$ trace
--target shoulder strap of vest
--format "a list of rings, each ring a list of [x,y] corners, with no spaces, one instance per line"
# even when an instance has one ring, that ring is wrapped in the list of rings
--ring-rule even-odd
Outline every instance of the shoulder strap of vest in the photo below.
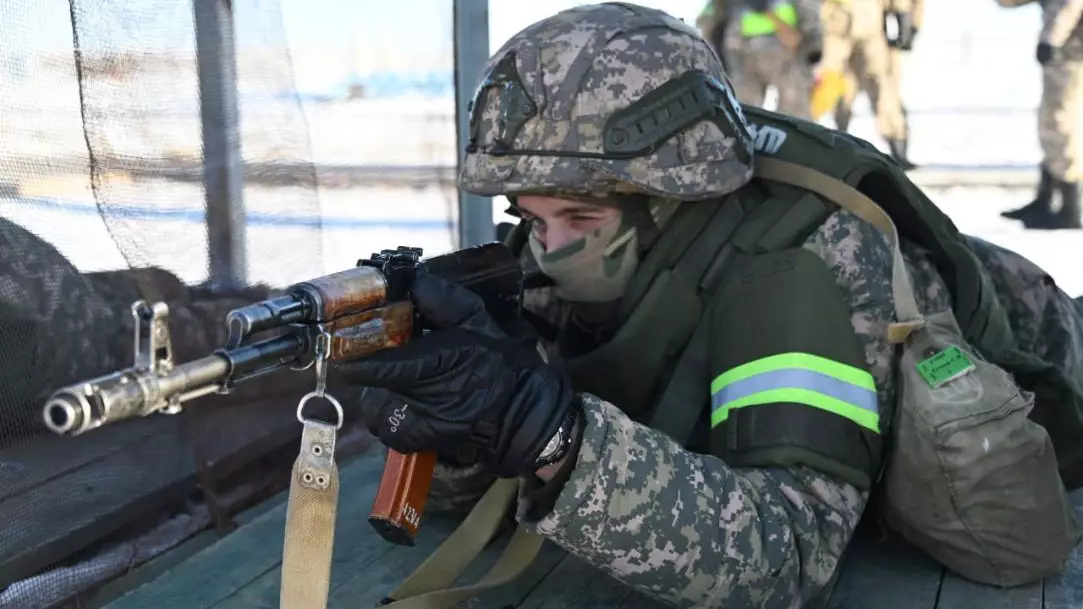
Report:
[[[463,521],[411,575],[377,605],[389,609],[449,609],[485,591],[511,582],[527,569],[534,560],[545,541],[544,537],[528,533],[520,527],[516,528],[502,554],[476,583],[451,588],[455,582],[474,562],[488,544],[500,534],[500,528],[519,487],[518,479],[497,479]]]

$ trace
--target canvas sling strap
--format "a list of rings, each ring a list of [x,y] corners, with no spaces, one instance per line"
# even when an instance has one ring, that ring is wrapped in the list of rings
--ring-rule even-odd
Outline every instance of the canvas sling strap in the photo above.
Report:
[[[338,492],[338,474],[334,459],[335,434],[342,422],[342,407],[323,390],[327,359],[317,350],[317,389],[303,397],[297,411],[303,428],[300,452],[293,468],[287,510],[280,596],[282,609],[326,609]],[[531,565],[545,539],[517,528],[500,557],[485,575],[474,584],[449,588],[485,548],[499,530],[518,490],[518,479],[502,479],[495,482],[458,527],[382,604],[383,609],[447,609],[484,591],[511,582]],[[757,158],[755,176],[812,191],[872,224],[890,238],[893,250],[892,286],[897,321],[889,326],[888,337],[894,344],[904,342],[910,333],[924,325],[906,270],[895,224],[879,205],[855,188],[820,172],[779,159]],[[303,418],[304,403],[317,397],[331,401],[340,418],[335,425]]]
[[[280,589],[280,608],[285,609],[326,609],[329,594],[331,565],[339,488],[337,467],[334,458],[336,432],[342,426],[343,410],[335,398],[325,392],[328,341],[317,342],[316,366],[317,388],[300,399],[297,415],[303,427],[299,453],[292,469],[287,507]],[[486,590],[511,582],[531,565],[541,548],[545,539],[517,528],[500,556],[486,574],[472,585],[450,588],[499,532],[504,519],[518,492],[519,479],[498,479],[481,498],[462,522],[415,571],[381,602],[383,609],[448,609]],[[335,409],[338,419],[335,424],[304,418],[305,404],[315,398],[326,399]]]
[[[339,476],[334,456],[337,430],[343,425],[344,413],[338,401],[325,391],[327,363],[329,355],[330,336],[324,332],[317,340],[315,366],[317,381],[315,390],[303,396],[298,404],[297,417],[303,426],[299,453],[292,467],[287,507],[280,589],[280,607],[284,609],[324,609],[327,603],[339,487]],[[304,408],[312,399],[324,399],[334,407],[338,420],[333,424],[305,417]]]

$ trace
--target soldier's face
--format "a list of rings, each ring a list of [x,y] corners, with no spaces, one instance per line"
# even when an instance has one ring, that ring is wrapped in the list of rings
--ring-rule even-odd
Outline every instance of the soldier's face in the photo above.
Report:
[[[552,252],[584,238],[590,233],[600,228],[620,221],[622,212],[618,207],[598,204],[574,201],[543,196],[526,195],[518,197],[517,204],[523,219],[529,222],[534,236],[545,248],[546,252]]]
[[[609,302],[620,298],[638,263],[638,246],[636,229],[617,204],[578,201],[539,196],[520,196],[517,201],[522,216],[531,223],[531,233],[527,243],[540,271],[554,281],[557,297],[569,302]]]

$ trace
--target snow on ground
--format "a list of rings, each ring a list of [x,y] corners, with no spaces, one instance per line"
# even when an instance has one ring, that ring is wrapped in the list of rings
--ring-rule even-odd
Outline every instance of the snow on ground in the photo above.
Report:
[[[927,194],[953,221],[961,232],[980,237],[1025,256],[1049,273],[1063,290],[1073,296],[1083,296],[1083,231],[1035,231],[1023,229],[1020,224],[999,217],[1000,212],[1029,201],[1034,194],[1028,189],[966,188],[926,189]]]

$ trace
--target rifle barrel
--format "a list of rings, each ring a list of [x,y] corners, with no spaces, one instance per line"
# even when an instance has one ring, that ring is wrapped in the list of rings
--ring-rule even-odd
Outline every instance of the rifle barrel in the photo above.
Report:
[[[215,392],[228,385],[294,363],[306,350],[306,341],[298,334],[290,334],[229,350],[221,350],[205,357],[178,365],[168,372],[157,374],[153,370],[130,368],[105,376],[59,389],[48,399],[43,412],[45,425],[56,434],[74,436],[107,424],[172,408],[186,401]]]

